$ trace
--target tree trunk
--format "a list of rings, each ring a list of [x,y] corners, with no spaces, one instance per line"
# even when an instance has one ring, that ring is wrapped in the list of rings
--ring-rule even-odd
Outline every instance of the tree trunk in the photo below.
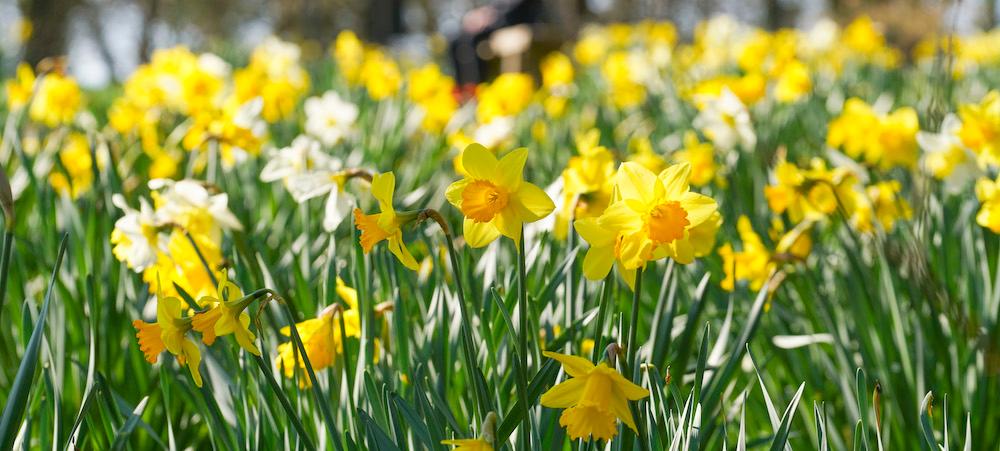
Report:
[[[33,32],[27,43],[25,51],[25,60],[30,64],[34,65],[43,59],[48,57],[64,55],[66,51],[67,37],[70,13],[77,2],[74,0],[32,0],[22,3],[22,14],[29,20],[33,27]]]

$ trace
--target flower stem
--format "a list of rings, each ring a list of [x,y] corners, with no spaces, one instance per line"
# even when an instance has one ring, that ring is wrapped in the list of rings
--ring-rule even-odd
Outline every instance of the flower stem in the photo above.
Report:
[[[520,363],[517,373],[519,398],[524,409],[522,421],[523,450],[531,450],[531,419],[529,414],[528,391],[528,343],[529,335],[526,280],[526,267],[524,251],[524,233],[522,228],[520,242],[517,246],[518,274],[518,305],[519,327],[519,351]]]
[[[626,358],[623,364],[624,374],[634,383],[640,386],[640,365],[636,358],[638,344],[637,337],[642,286],[643,268],[639,267],[635,272],[634,292],[628,340],[626,350]],[[632,412],[638,430],[636,434],[641,450],[645,451],[649,450],[645,428],[644,410],[640,408],[637,401],[630,401],[629,406]]]
[[[474,350],[471,323],[471,318],[469,314],[463,286],[463,278],[460,269],[459,262],[450,227],[438,211],[431,209],[426,209],[419,212],[417,222],[427,219],[433,219],[443,231],[446,240],[456,288],[456,293],[458,297],[461,316],[461,322],[460,333],[463,351],[466,360],[465,364],[470,382],[473,386],[477,407],[477,411],[481,419],[485,419],[487,415],[492,409],[482,378],[482,374],[476,363],[476,355]]]
[[[5,232],[2,253],[2,257],[0,257],[0,317],[2,317],[3,309],[5,303],[8,280],[9,266],[13,243],[13,229],[9,229]]]

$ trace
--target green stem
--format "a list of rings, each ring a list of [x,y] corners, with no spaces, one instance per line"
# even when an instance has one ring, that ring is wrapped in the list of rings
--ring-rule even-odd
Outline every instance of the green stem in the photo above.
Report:
[[[640,381],[640,367],[639,363],[636,359],[637,349],[637,337],[642,286],[643,268],[639,267],[636,271],[635,276],[631,319],[629,325],[629,333],[626,350],[626,358],[623,367],[625,374],[634,383],[639,385]],[[645,431],[644,410],[640,408],[637,401],[630,401],[629,405],[636,423],[638,441],[642,450],[647,451],[649,448]]]
[[[522,422],[523,450],[531,450],[531,419],[529,413],[527,373],[528,375],[528,345],[529,335],[526,278],[526,267],[524,249],[523,227],[522,226],[520,242],[517,246],[518,274],[518,297],[519,335],[519,353],[520,363],[517,374],[519,388],[518,389],[521,403],[524,408]]]
[[[3,309],[5,304],[8,280],[9,265],[13,244],[13,231],[8,229],[5,233],[2,254],[0,257],[0,317],[2,317]]]
[[[456,289],[456,293],[459,299],[459,307],[462,318],[460,330],[463,352],[466,359],[466,365],[470,382],[477,387],[474,391],[480,417],[484,418],[488,411],[488,401],[483,398],[482,387],[479,387],[479,376],[475,374],[475,364],[476,356],[473,345],[473,338],[471,333],[470,316],[468,312],[467,302],[465,297],[458,257],[451,234],[445,233]]]
[[[445,236],[456,289],[456,293],[459,299],[459,306],[461,315],[460,332],[463,351],[466,360],[465,364],[471,384],[473,384],[478,413],[483,421],[492,409],[485,387],[482,383],[482,374],[478,369],[476,362],[476,355],[474,351],[471,323],[471,317],[468,311],[468,306],[464,291],[462,274],[450,227],[438,211],[431,209],[425,209],[418,214],[417,220],[432,219],[438,224]]]

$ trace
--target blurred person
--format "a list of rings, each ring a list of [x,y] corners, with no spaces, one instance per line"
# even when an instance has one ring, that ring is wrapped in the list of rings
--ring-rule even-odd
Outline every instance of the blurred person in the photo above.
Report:
[[[494,32],[503,28],[523,24],[537,24],[547,21],[546,12],[542,0],[496,0],[491,4],[476,8],[466,13],[462,19],[461,32],[450,41],[449,51],[455,70],[456,80],[460,87],[485,81],[487,69],[485,61],[477,51],[480,44],[489,39]]]

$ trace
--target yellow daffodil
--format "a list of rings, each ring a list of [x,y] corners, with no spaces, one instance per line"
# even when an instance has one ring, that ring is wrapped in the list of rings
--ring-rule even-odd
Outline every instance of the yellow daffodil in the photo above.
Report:
[[[529,106],[534,92],[534,82],[530,75],[519,73],[504,73],[488,84],[483,84],[478,87],[476,94],[478,101],[476,112],[476,118],[482,124],[487,124],[498,118],[515,116]]]
[[[42,77],[39,83],[30,107],[29,112],[31,119],[50,127],[54,127],[71,123],[82,107],[83,97],[75,79],[58,73],[49,73]]]
[[[542,395],[540,401],[543,406],[551,408],[565,409],[560,417],[560,425],[564,427],[571,440],[592,438],[596,440],[611,440],[617,433],[616,421],[620,420],[634,432],[637,428],[627,402],[643,399],[649,396],[649,391],[625,379],[620,373],[603,362],[595,366],[588,360],[580,357],[545,351],[545,356],[559,361],[570,378],[555,386]]]
[[[896,180],[879,182],[867,187],[864,191],[863,201],[859,202],[853,218],[855,226],[862,232],[873,232],[876,220],[884,231],[891,231],[898,220],[908,220],[912,215],[912,210],[907,200],[901,196],[901,183]]]
[[[49,182],[58,193],[69,196],[74,199],[89,191],[93,182],[94,173],[90,145],[86,135],[79,133],[72,133],[67,136],[65,144],[58,154],[60,163],[65,171],[53,170],[49,176]]]
[[[674,161],[678,163],[687,163],[691,165],[691,174],[690,183],[695,186],[699,187],[704,186],[714,180],[716,176],[717,166],[714,160],[714,149],[711,143],[704,142],[700,142],[694,131],[687,131],[684,136],[683,143],[683,148],[673,154]]]
[[[827,143],[830,147],[842,149],[847,155],[884,170],[899,166],[909,168],[915,166],[919,156],[916,138],[919,130],[919,121],[915,110],[909,107],[900,108],[889,114],[880,114],[859,98],[848,99],[841,114],[830,122],[827,137]]]
[[[337,354],[342,352],[343,347],[340,323],[342,314],[344,325],[343,335],[349,337],[359,337],[361,332],[360,319],[357,308],[357,296],[355,290],[349,287],[338,277],[336,289],[337,293],[346,304],[346,308],[327,307],[315,318],[296,323],[296,327],[312,367],[316,372],[333,365]],[[298,352],[293,342],[289,341],[278,345],[275,360],[285,377],[291,378],[295,375],[296,369],[305,370],[304,360],[298,356]],[[310,386],[309,377],[300,377],[299,382],[302,387]],[[279,331],[284,336],[291,336],[290,327],[286,326]]]
[[[345,78],[348,83],[355,86],[359,81],[361,67],[364,60],[364,45],[354,32],[350,30],[344,30],[338,34],[330,50],[337,64],[339,71]]]
[[[1000,91],[992,90],[984,97],[979,104],[967,104],[959,107],[959,113],[961,124],[958,134],[963,144],[976,153],[980,162],[995,165],[1000,164]]]
[[[812,159],[810,167],[803,169],[781,158],[773,172],[774,183],[764,188],[764,194],[772,211],[778,214],[787,213],[792,222],[797,223],[805,219],[819,220],[841,212],[847,215],[853,214],[857,204],[857,194],[855,188],[858,179],[849,171],[843,168],[828,169],[825,162],[820,159]]]
[[[206,305],[211,307],[206,311],[195,314],[192,319],[192,326],[194,330],[202,334],[203,342],[207,345],[212,345],[217,337],[226,335],[233,334],[240,346],[256,356],[261,354],[255,344],[256,337],[249,329],[250,319],[248,314],[244,311],[253,299],[243,298],[242,292],[238,286],[227,279],[226,272],[222,270],[217,292],[219,297],[208,296],[198,301],[198,305]]]
[[[389,250],[409,269],[416,271],[420,266],[410,253],[402,239],[402,226],[416,219],[416,214],[412,212],[405,212],[397,214],[392,204],[395,185],[395,178],[392,172],[373,175],[371,191],[378,203],[381,213],[364,215],[360,209],[355,208],[354,212],[355,224],[358,230],[361,231],[360,242],[365,253],[369,253],[376,244],[384,240],[388,243]]]
[[[180,364],[188,366],[197,387],[202,387],[202,379],[199,366],[201,359],[200,351],[196,343],[185,335],[192,330],[192,319],[184,316],[180,298],[170,296],[166,297],[158,296],[157,303],[157,321],[153,323],[146,323],[138,319],[133,321],[133,325],[137,330],[137,336],[140,346],[148,362],[155,363],[159,354],[165,349],[175,356]]]
[[[725,278],[720,285],[724,290],[733,291],[736,281],[744,280],[749,282],[749,289],[753,291],[760,290],[781,262],[790,259],[804,260],[810,252],[812,243],[809,233],[812,223],[808,221],[804,221],[788,232],[778,235],[774,253],[765,245],[759,235],[754,231],[748,217],[742,215],[736,224],[742,246],[742,250],[736,251],[730,243],[723,245],[718,252],[723,261]],[[775,230],[777,236],[781,230]]]
[[[616,175],[615,184],[619,197],[597,221],[602,227],[612,231],[621,238],[618,245],[620,261],[627,270],[633,270],[644,266],[648,261],[670,257],[683,264],[691,263],[695,257],[694,246],[690,239],[690,230],[708,220],[717,209],[717,203],[712,198],[689,191],[690,165],[686,163],[670,166],[658,175],[635,163],[627,162],[622,164]]]
[[[983,227],[990,229],[993,233],[1000,233],[1000,177],[996,180],[991,180],[987,178],[982,178],[977,181],[975,189],[977,197],[982,204],[976,218],[978,224]]]
[[[571,157],[562,173],[563,191],[563,205],[556,218],[555,234],[560,238],[564,238],[569,224],[572,220],[598,216],[605,210],[611,199],[615,169],[615,159],[612,153],[604,147],[598,145],[600,135],[598,130],[593,129],[577,139],[577,147],[579,155]]]
[[[461,211],[465,217],[463,228],[466,242],[473,248],[483,247],[502,235],[512,239],[515,243],[519,243],[523,224],[537,221],[551,213],[554,208],[553,202],[541,188],[522,179],[522,173],[528,154],[526,147],[514,150],[499,160],[481,144],[471,144],[462,153],[462,164],[467,173],[463,179],[453,183],[448,187],[446,195],[449,202]]]
[[[26,63],[20,63],[17,67],[15,78],[5,81],[6,98],[8,109],[12,111],[19,110],[25,106],[31,98],[34,88],[36,78],[30,65]]]

